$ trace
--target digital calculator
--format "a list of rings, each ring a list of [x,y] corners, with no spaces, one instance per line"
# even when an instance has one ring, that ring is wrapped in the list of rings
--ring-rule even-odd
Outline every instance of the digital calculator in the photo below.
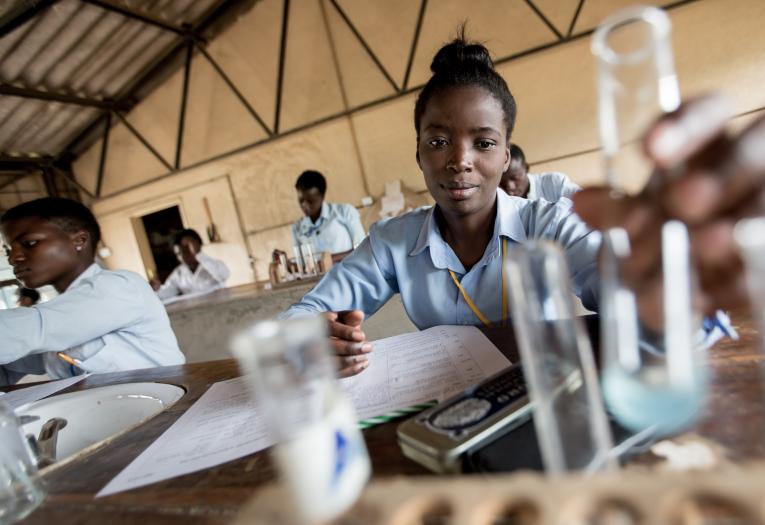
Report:
[[[402,423],[397,430],[399,444],[404,455],[436,472],[443,473],[461,472],[462,468],[462,456],[485,442],[513,429],[530,418],[532,412],[521,365],[515,364],[481,382]]]

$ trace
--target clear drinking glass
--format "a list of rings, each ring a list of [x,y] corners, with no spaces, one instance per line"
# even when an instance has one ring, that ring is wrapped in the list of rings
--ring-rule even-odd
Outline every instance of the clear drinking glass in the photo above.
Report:
[[[266,321],[258,323],[236,336],[232,342],[232,350],[245,372],[249,374],[259,410],[263,410],[263,418],[276,442],[273,453],[286,489],[290,494],[299,518],[308,523],[329,521],[352,505],[358,497],[370,475],[371,466],[353,408],[335,378],[335,366],[330,353],[325,318],[316,316],[280,321]]]
[[[625,279],[624,269],[634,255],[626,231],[617,228],[605,231],[601,260],[601,315],[603,359],[603,391],[608,408],[623,425],[635,431],[653,430],[657,435],[673,433],[687,427],[698,414],[703,402],[706,381],[701,350],[695,350],[695,339],[701,328],[701,316],[694,308],[695,275],[691,262],[687,228],[679,221],[671,221],[661,226],[660,267],[655,268],[662,282],[654,287],[648,284],[633,285]],[[638,7],[622,11],[608,18],[594,33],[592,49],[598,60],[599,126],[605,161],[606,177],[616,196],[642,191],[649,168],[642,158],[639,140],[649,126],[661,113],[677,109],[680,99],[670,40],[671,24],[666,13],[655,7]]]
[[[15,414],[6,404],[0,402],[0,525],[13,523],[24,518],[41,503],[44,497],[44,490],[36,468],[22,434],[21,427]]]
[[[557,245],[546,241],[533,241],[513,249],[506,265],[512,308],[512,317],[522,359],[524,373],[534,407],[534,420],[545,469],[549,474],[559,474],[569,471],[598,471],[615,469],[617,465],[612,454],[612,438],[599,387],[596,367],[589,339],[580,318],[576,316],[570,285],[570,274],[563,254]]]

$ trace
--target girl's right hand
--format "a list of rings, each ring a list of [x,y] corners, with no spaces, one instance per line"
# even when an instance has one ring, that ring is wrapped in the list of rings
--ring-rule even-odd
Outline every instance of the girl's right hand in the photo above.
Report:
[[[368,354],[372,351],[372,347],[361,328],[364,317],[364,313],[358,310],[337,312],[327,312],[323,315],[328,321],[330,344],[336,357],[338,365],[338,376],[346,377],[358,374],[369,366]]]

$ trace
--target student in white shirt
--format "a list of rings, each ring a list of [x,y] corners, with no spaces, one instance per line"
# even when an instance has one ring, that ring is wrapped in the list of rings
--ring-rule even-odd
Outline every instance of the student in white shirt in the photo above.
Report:
[[[95,248],[100,239],[100,229],[91,212],[83,205],[72,200],[52,197],[26,202],[6,212],[0,220],[4,245],[17,279],[29,289],[51,284],[61,295],[39,305],[0,311],[0,384],[12,384],[28,373],[38,374],[47,373],[52,378],[61,378],[88,372],[97,373],[180,364],[186,361],[179,349],[164,308],[145,280],[133,272],[104,270],[94,263]]]
[[[327,252],[331,253],[333,262],[338,262],[353,250],[366,236],[358,211],[351,204],[328,203],[324,199],[327,185],[324,176],[317,171],[309,170],[302,173],[298,179],[295,186],[297,191],[299,204],[305,216],[294,223],[292,228],[293,242],[296,247],[309,242],[314,253]]]
[[[230,271],[224,262],[213,258],[202,252],[202,239],[194,229],[185,229],[174,235],[173,248],[180,263],[161,286],[158,280],[153,280],[152,285],[161,299],[165,300],[180,295],[209,292],[225,286],[225,282],[230,275]]]
[[[562,198],[569,198],[581,189],[578,185],[571,181],[565,174],[557,172],[549,172],[537,174],[529,173],[525,155],[521,148],[515,144],[510,144],[511,161],[507,170],[503,173],[499,186],[509,195],[534,200],[542,199],[551,202],[556,202]]]

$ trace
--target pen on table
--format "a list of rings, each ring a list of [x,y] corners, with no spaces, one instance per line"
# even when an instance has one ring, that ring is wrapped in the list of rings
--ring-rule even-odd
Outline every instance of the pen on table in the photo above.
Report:
[[[82,369],[82,362],[67,355],[62,352],[57,352],[57,356],[64,361],[70,365],[71,369],[72,375],[77,375],[75,367]]]

